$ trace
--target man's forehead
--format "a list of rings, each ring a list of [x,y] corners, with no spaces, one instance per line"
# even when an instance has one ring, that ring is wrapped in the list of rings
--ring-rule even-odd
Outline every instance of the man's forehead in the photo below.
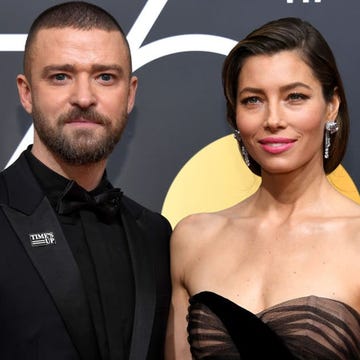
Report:
[[[123,36],[119,31],[111,30],[110,31],[97,28],[85,29],[80,29],[72,27],[60,27],[62,28],[54,27],[49,28],[43,28],[38,30],[34,38],[34,43],[46,40],[50,41],[55,38],[68,38],[79,41],[82,40],[98,38],[112,38],[117,40],[115,41],[121,40],[120,43],[125,45],[125,40]]]
[[[93,57],[95,58],[106,57],[114,59],[119,58],[120,62],[123,57],[129,58],[129,51],[123,36],[117,31],[107,31],[99,29],[82,30],[71,28],[51,28],[40,30],[34,39],[31,52],[33,56],[44,58],[45,56],[50,58],[54,56],[63,58],[68,56],[81,59],[88,56],[89,60]]]
[[[131,73],[131,68],[129,51],[121,33],[115,30],[110,31],[99,29],[84,30],[68,27],[63,28],[47,28],[39,30],[34,39],[30,53],[32,71],[39,71],[43,72],[46,67],[53,66],[60,67],[66,65],[72,66],[74,71],[80,68],[89,70],[93,70],[93,65],[110,66],[118,65],[122,72]]]

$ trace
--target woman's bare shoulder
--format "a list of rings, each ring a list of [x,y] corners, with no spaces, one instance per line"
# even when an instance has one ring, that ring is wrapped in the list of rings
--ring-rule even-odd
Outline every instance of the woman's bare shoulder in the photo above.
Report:
[[[202,237],[213,234],[214,230],[216,232],[227,224],[228,218],[225,213],[219,212],[214,212],[212,213],[203,213],[193,214],[186,217],[179,222],[176,226],[174,230],[174,235],[178,236],[182,236],[193,237],[200,233],[202,234]]]
[[[239,220],[239,212],[236,205],[234,207],[216,212],[192,214],[186,217],[177,224],[172,235],[172,243],[178,246],[185,247],[198,247],[211,245],[211,241],[218,241],[218,239],[222,237],[234,226],[234,222]]]
[[[354,225],[360,225],[360,204],[351,199],[348,198],[344,196],[342,196],[341,201],[339,201],[332,206],[335,216],[337,215],[339,218],[348,219],[352,221]]]

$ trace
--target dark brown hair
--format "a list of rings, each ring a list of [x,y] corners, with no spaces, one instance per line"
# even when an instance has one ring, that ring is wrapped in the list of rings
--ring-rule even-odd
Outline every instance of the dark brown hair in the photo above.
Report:
[[[65,28],[69,27],[74,29],[85,30],[98,29],[108,31],[119,31],[125,43],[128,53],[130,68],[131,71],[131,60],[129,46],[124,32],[115,18],[103,9],[93,4],[81,1],[72,1],[59,4],[49,8],[43,12],[35,19],[30,28],[25,46],[24,59],[24,63],[23,63],[25,75],[29,78],[31,73],[31,52],[33,44],[37,34],[41,29],[60,28]]]
[[[236,130],[236,105],[238,86],[238,78],[245,60],[251,56],[262,55],[271,55],[286,50],[297,50],[301,58],[311,69],[314,75],[321,84],[324,99],[329,103],[336,90],[341,102],[336,120],[339,127],[338,132],[331,135],[331,146],[329,150],[329,158],[324,160],[324,169],[326,174],[332,172],[340,163],[345,153],[349,130],[349,117],[344,88],[332,51],[320,32],[309,23],[298,18],[283,18],[268,23],[250,33],[234,47],[225,59],[222,75],[223,84],[227,107],[227,119],[231,126]],[[261,171],[260,165],[250,158],[250,168],[255,174],[260,175]]]

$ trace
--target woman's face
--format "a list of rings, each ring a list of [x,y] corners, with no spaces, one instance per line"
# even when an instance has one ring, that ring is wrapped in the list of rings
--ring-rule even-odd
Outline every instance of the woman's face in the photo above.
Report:
[[[238,79],[238,88],[236,108],[236,122],[244,144],[249,153],[260,165],[263,172],[278,173],[290,172],[309,164],[323,168],[323,141],[325,121],[336,120],[339,104],[338,96],[334,95],[330,102],[325,101],[320,83],[314,76],[309,66],[304,62],[296,51],[283,51],[272,55],[258,55],[252,56],[245,60]]]

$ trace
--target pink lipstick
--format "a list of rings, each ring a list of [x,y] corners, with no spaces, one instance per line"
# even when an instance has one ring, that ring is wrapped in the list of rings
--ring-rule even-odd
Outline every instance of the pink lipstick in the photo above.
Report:
[[[259,142],[262,148],[267,152],[273,154],[278,154],[288,150],[293,146],[296,140],[287,138],[273,137],[266,137],[268,138],[261,139]]]

